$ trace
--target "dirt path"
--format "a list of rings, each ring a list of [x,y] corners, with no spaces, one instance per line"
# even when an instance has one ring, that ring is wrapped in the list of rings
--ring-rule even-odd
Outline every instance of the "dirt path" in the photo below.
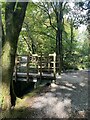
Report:
[[[57,81],[58,85],[51,84],[53,85],[45,92],[45,91],[41,93],[38,97],[34,98],[33,103],[28,109],[30,111],[32,111],[32,114],[30,114],[30,117],[35,118],[62,118],[77,117],[84,118],[87,110],[88,104],[88,72],[86,71],[79,71],[75,73],[71,73],[63,74],[62,73],[61,78],[57,79]],[[26,101],[30,101],[29,99]]]
[[[19,118],[54,118],[85,118],[88,106],[88,76],[90,72],[86,71],[76,71],[78,72],[70,73],[64,73],[60,76],[58,77],[57,82],[58,85],[52,84],[51,87],[49,87],[43,91],[41,91],[41,92],[38,96],[31,98],[30,97],[26,98],[24,102],[20,104],[21,106],[17,106],[19,107],[15,109],[14,112],[13,116],[16,118],[16,116]],[[15,112],[16,109],[16,114]],[[25,107],[26,105],[26,109]],[[21,107],[21,109],[19,108]]]

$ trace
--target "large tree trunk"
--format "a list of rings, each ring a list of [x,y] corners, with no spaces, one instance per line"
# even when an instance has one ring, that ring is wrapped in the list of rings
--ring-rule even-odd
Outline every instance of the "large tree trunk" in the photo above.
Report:
[[[2,81],[2,65],[1,67],[2,63],[1,57],[2,51],[2,26],[1,22],[2,24],[1,19],[1,4],[0,6],[0,98],[2,98],[2,83],[1,85]],[[0,101],[0,110],[1,108],[1,99]]]
[[[74,38],[73,31],[73,22],[72,17],[70,23],[71,34],[71,38],[70,51],[71,56],[72,54],[73,42]]]
[[[58,68],[57,71],[60,75],[61,73],[63,60],[63,56],[62,45],[62,36],[63,22],[63,13],[62,6],[62,2],[60,2],[59,5],[59,12],[57,9],[56,17],[57,15],[56,21],[57,19],[57,26],[56,39],[56,57],[58,64],[57,65],[59,66],[59,70]]]
[[[12,57],[11,53],[12,49],[9,41],[8,40],[4,46],[3,50],[2,63],[2,86],[3,100],[3,108],[6,109],[11,107],[11,102],[10,89],[10,85],[12,78],[13,71],[14,61],[14,57]]]
[[[15,2],[10,2],[12,3],[6,3],[5,16],[6,30],[6,34],[5,41],[3,46],[2,61],[2,83],[3,99],[3,104],[2,108],[5,109],[9,109],[11,106],[11,101],[13,96],[15,97],[14,91],[13,88],[13,84],[12,80],[13,76],[13,71],[15,62],[15,58],[17,47],[17,45],[19,34],[21,30],[24,18],[27,5],[27,2],[21,2],[17,3],[17,7]],[[10,90],[10,86],[12,86],[12,90]]]

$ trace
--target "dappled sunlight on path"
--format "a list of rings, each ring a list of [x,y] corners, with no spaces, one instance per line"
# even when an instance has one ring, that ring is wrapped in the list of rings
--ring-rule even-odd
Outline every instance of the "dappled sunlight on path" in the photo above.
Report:
[[[30,107],[33,109],[39,109],[43,114],[37,117],[57,118],[68,118],[73,116],[74,117],[80,117],[84,118],[87,110],[88,108],[88,76],[87,72],[78,72],[76,73],[65,73],[61,75],[60,79],[58,79],[58,85],[55,86],[57,87],[52,87],[45,93],[41,93],[40,96],[35,98],[34,101],[33,105]]]
[[[16,106],[14,110],[10,113],[12,115],[10,116],[12,119],[14,115],[14,118],[50,118],[83,118],[87,117],[88,101],[88,75],[86,71],[77,71],[79,72],[69,73],[64,73],[60,76],[59,77],[56,82],[58,84],[53,83],[48,87],[43,88],[45,89],[40,90],[39,94],[38,94],[35,96],[31,97],[27,95],[27,97],[23,97],[25,98],[19,100],[19,102]]]
[[[68,118],[69,117],[67,112],[68,112],[72,111],[70,109],[71,107],[70,106],[71,100],[67,98],[63,100],[60,94],[60,97],[58,93],[57,95],[57,91],[56,93],[48,92],[43,95],[39,97],[34,100],[34,103],[31,108],[38,109],[39,109],[45,113],[46,115],[46,117],[51,118],[55,118],[53,117],[58,118]],[[67,107],[68,110],[66,110]]]

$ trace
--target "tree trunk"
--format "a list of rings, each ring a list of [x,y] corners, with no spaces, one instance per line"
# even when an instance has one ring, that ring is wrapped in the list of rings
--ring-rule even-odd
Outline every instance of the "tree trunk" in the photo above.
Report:
[[[2,26],[1,13],[1,4],[0,7],[0,98],[3,98],[2,97],[2,83],[1,85],[2,81],[2,62],[1,58],[2,52]],[[1,108],[1,99],[0,100],[0,110]]]
[[[13,71],[15,62],[15,58],[17,47],[17,45],[19,34],[21,30],[24,18],[27,5],[27,2],[21,2],[17,3],[17,7],[16,8],[16,3],[14,2],[10,2],[12,3],[6,3],[5,15],[6,31],[6,35],[5,40],[2,51],[2,86],[3,104],[2,108],[5,109],[10,109],[11,105],[11,101],[13,98],[11,97],[15,97],[14,91],[13,88],[13,84],[12,79],[13,81]],[[10,85],[11,87],[13,89],[10,89]]]
[[[58,10],[56,14],[57,18],[56,21],[57,19],[57,26],[56,39],[56,58],[58,63],[57,66],[59,66],[59,70],[58,68],[57,71],[60,75],[61,74],[62,66],[63,59],[63,55],[62,51],[63,53],[62,48],[62,31],[63,27],[62,29],[63,25],[63,20],[62,22],[63,18],[63,14],[62,7],[62,2],[59,3],[59,9],[60,7],[59,12]]]
[[[71,38],[70,51],[71,56],[72,54],[73,41],[74,37],[73,32],[73,22],[72,17],[70,22],[71,34]]]
[[[11,53],[12,49],[10,44],[9,41],[7,41],[4,46],[3,50],[2,63],[2,86],[3,100],[3,108],[6,109],[11,107],[11,102],[10,89],[10,85],[12,78],[13,71],[14,61],[14,57],[12,57]]]

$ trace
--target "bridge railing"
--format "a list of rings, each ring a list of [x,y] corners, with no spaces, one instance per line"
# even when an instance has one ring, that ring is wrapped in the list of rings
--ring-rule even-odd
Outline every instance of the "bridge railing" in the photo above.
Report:
[[[56,78],[56,68],[58,68],[56,64],[58,64],[58,62],[56,60],[56,53],[52,53],[54,54],[45,55],[43,54],[37,55],[39,54],[32,54],[31,56],[27,55],[18,55],[17,54],[15,63],[14,76],[16,81],[18,77],[18,73],[19,75],[20,73],[21,77],[25,75],[25,76],[28,82],[31,74],[32,77],[36,77],[35,76],[40,78],[41,81],[42,77],[44,77],[49,78],[47,77],[54,79]]]

